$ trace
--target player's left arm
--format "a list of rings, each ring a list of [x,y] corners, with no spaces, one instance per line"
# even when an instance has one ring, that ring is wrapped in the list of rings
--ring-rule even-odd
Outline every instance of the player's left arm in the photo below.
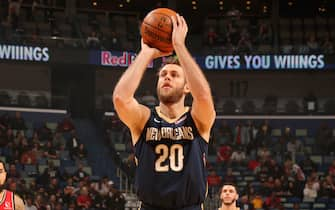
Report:
[[[189,52],[185,44],[186,35],[188,30],[187,24],[184,18],[177,14],[176,18],[172,17],[173,27],[172,42],[180,63],[185,72],[187,84],[193,97],[193,101],[191,114],[202,137],[209,142],[210,130],[214,122],[216,113],[215,114],[214,104],[211,92],[210,87],[202,71]]]
[[[24,210],[25,208],[24,202],[23,201],[18,195],[14,195],[14,200],[15,210]]]

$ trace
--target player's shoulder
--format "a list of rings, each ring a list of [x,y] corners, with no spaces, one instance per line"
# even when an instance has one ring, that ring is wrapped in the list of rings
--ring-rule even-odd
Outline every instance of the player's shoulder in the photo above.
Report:
[[[18,195],[14,193],[14,198],[15,210],[24,210],[25,208],[24,202],[22,198]]]

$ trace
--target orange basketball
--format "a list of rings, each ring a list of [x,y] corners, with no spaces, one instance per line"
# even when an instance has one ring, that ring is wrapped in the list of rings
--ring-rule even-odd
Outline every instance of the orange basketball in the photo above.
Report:
[[[141,33],[144,43],[151,47],[156,48],[163,52],[173,52],[172,39],[172,33],[173,27],[171,17],[176,16],[176,12],[170,9],[166,8],[157,8],[148,13],[144,19],[141,26]]]

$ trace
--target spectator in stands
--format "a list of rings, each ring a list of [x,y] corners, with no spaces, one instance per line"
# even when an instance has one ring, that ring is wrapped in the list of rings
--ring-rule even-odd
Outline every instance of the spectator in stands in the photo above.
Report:
[[[121,210],[125,209],[125,205],[126,201],[124,196],[123,196],[122,192],[114,188],[113,188],[112,192],[112,196],[110,198],[107,202],[107,206],[111,207],[112,210]]]
[[[211,47],[216,45],[217,43],[218,35],[215,30],[213,26],[210,26],[208,29],[208,31],[206,37],[206,41],[207,45]]]
[[[319,43],[318,43],[314,34],[310,34],[306,43],[309,53],[318,53],[320,49]]]
[[[71,119],[69,118],[71,117],[65,117],[62,121],[58,123],[57,130],[61,132],[69,132],[71,131],[72,133],[75,128],[73,123]]]
[[[226,145],[220,145],[219,149],[218,147],[217,156],[217,162],[220,163],[227,163],[231,160],[230,159],[232,152],[232,147],[228,144],[224,144]]]
[[[271,28],[268,24],[263,22],[264,23],[260,23],[258,33],[256,40],[256,43],[259,44],[271,44],[272,40],[272,32]]]
[[[248,53],[252,52],[252,47],[253,49],[249,34],[245,31],[247,30],[243,30],[240,36],[240,38],[237,44],[237,48],[239,52],[243,52]]]
[[[306,183],[303,192],[304,198],[303,196],[304,201],[313,201],[317,198],[318,192],[320,188],[319,184],[314,182],[311,178],[309,178]]]
[[[329,166],[328,171],[329,175],[334,179],[335,179],[335,159],[331,162],[333,163]]]
[[[237,147],[237,149],[233,151],[230,159],[233,165],[245,165],[246,157],[244,150],[241,147]]]
[[[83,145],[85,144],[80,143],[77,149],[77,151],[76,149],[74,154],[73,154],[76,159],[81,160],[85,160],[87,157],[87,150],[85,146]]]
[[[90,35],[87,37],[86,42],[87,46],[92,49],[96,49],[100,48],[100,40],[96,31],[91,31]]]
[[[72,177],[68,177],[66,181],[66,183],[63,190],[63,200],[64,202],[69,204],[69,203],[75,199],[75,185],[73,181]]]
[[[222,122],[218,127],[217,129],[219,136],[215,138],[217,138],[217,145],[228,144],[234,143],[233,142],[233,132],[231,128],[226,120],[222,120]]]
[[[310,175],[313,172],[317,171],[317,165],[311,160],[310,156],[306,155],[304,158],[299,164],[304,172],[305,172],[306,175]]]
[[[43,150],[44,150],[44,153],[43,154],[45,158],[52,159],[57,159],[58,157],[57,151],[56,150],[52,143],[52,141],[47,141],[47,142]]]
[[[22,152],[20,163],[21,161],[21,165],[22,164],[36,165],[37,164],[37,160],[36,153],[35,154],[33,150],[31,150],[33,149],[28,147],[28,149],[27,147],[23,153]]]
[[[292,133],[291,128],[287,126],[285,126],[283,135],[281,136],[280,140],[281,148],[280,153],[281,151],[283,155],[286,150],[287,148],[287,143],[291,141],[291,140],[295,138]]]
[[[235,183],[236,181],[236,177],[237,176],[233,175],[233,169],[229,167],[228,169],[227,167],[227,171],[226,173],[223,177],[223,182],[231,183]]]
[[[240,205],[240,210],[254,210],[253,206],[250,202],[247,196],[242,196],[240,199],[240,203],[239,207]]]
[[[7,173],[7,177],[8,179],[11,178],[18,182],[18,180],[20,180],[22,176],[21,175],[20,171],[17,169],[15,164],[14,163],[10,163],[9,166],[9,168]]]
[[[18,22],[20,14],[21,5],[23,1],[24,0],[8,0],[9,4],[8,11],[8,24],[9,22],[12,26],[14,30],[16,30],[18,26],[19,23]]]
[[[251,200],[251,204],[252,203],[254,209],[261,209],[263,208],[263,204],[264,202],[261,195],[260,194],[256,192],[255,198],[254,196]]]
[[[52,142],[55,148],[58,149],[59,149],[61,145],[66,145],[66,141],[62,133],[58,131],[56,131],[53,136],[53,138]]]
[[[91,184],[91,188],[92,188],[101,195],[104,196],[108,195],[109,189],[109,180],[107,176],[105,176],[97,182]]]
[[[290,156],[291,154],[291,158],[295,163],[295,158],[297,153],[302,152],[303,152],[303,146],[301,142],[301,141],[296,138],[292,138],[287,144],[287,152],[288,152]]]
[[[270,158],[271,154],[270,150],[267,148],[269,147],[263,146],[258,150],[257,155],[259,158],[260,162],[264,162],[268,160]]]
[[[53,137],[52,134],[52,132],[50,128],[48,128],[46,123],[45,123],[39,128],[38,129],[38,136],[40,140],[40,141],[44,142],[47,141],[51,141]]]
[[[11,121],[11,128],[17,130],[24,130],[26,129],[25,120],[22,118],[21,113],[22,112],[17,111],[16,113],[15,111],[15,116]]]
[[[329,36],[327,35],[324,40],[322,44],[321,48],[325,54],[333,54],[334,52],[334,44],[331,40]]]
[[[262,146],[269,146],[272,140],[271,133],[272,130],[268,123],[268,121],[264,121],[262,125],[260,127],[259,132],[258,130],[256,138],[257,144],[257,148],[261,147]]]
[[[88,188],[85,186],[80,189],[80,192],[76,199],[77,206],[81,209],[84,210],[90,209],[90,208],[92,204],[92,199],[90,198]]]
[[[255,174],[259,169],[261,164],[259,160],[259,157],[255,158],[257,159],[253,159],[249,160],[248,165],[248,169],[254,172]]]
[[[207,176],[207,180],[209,191],[208,189],[209,193],[210,197],[211,197],[216,194],[220,187],[222,182],[222,178],[218,175],[217,175],[215,170],[211,170],[209,173],[208,178]]]
[[[322,154],[327,155],[330,153],[328,152],[334,152],[328,149],[330,149],[333,136],[332,135],[332,130],[326,122],[323,122],[317,132],[316,137],[316,142],[318,142],[318,146],[320,147],[320,150]]]
[[[334,198],[335,196],[335,183],[333,178],[329,175],[327,175],[321,182],[321,184],[320,189],[318,193],[318,197],[323,198]]]
[[[265,198],[264,205],[264,209],[281,209],[282,207],[280,197],[278,197],[274,192],[270,193],[272,192],[268,193],[271,194]]]
[[[71,132],[71,136],[69,140],[67,142],[66,146],[70,153],[70,156],[72,160],[74,160],[74,156],[79,146],[79,142],[80,142],[78,138],[75,130],[72,130]]]
[[[110,48],[115,50],[119,50],[121,49],[121,45],[120,40],[118,34],[114,31],[112,31],[111,34],[110,38],[111,42],[111,44]]]
[[[312,91],[308,91],[310,92],[303,98],[303,102],[304,110],[306,113],[312,114],[317,112],[318,110],[318,100],[314,93]]]
[[[25,210],[38,210],[36,206],[35,206],[33,202],[33,198],[32,196],[28,196],[25,200]]]
[[[81,163],[80,163],[77,170],[73,175],[73,179],[78,182],[79,181],[87,180],[89,178],[89,174],[88,173],[84,171],[84,165]]]

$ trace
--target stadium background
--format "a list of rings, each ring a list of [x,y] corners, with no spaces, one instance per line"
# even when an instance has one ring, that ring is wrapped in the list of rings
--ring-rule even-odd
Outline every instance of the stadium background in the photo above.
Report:
[[[135,209],[139,204],[133,192],[134,165],[128,130],[122,125],[113,111],[111,96],[116,82],[139,49],[139,28],[141,20],[148,11],[158,7],[169,7],[181,13],[189,23],[190,29],[187,44],[192,53],[203,69],[211,85],[218,115],[213,132],[208,161],[210,175],[209,195],[204,209],[215,209],[218,205],[218,187],[223,180],[235,181],[238,185],[240,193],[239,205],[243,208],[248,202],[259,209],[335,209],[335,164],[334,160],[335,142],[335,99],[334,95],[335,65],[334,49],[335,29],[335,3],[329,0],[257,0],[235,1],[229,0],[191,1],[143,1],[131,0],[53,1],[0,1],[0,108],[1,112],[0,131],[0,157],[8,163],[8,174],[7,187],[21,195],[27,203],[33,202],[40,209],[76,209],[78,197],[85,199],[88,193],[91,198],[90,209],[119,209]],[[158,60],[150,66],[136,95],[141,102],[152,106],[158,102],[155,96],[155,69],[162,62]],[[265,69],[261,63],[265,57],[275,61],[275,56],[289,56],[284,66],[276,67],[273,63]],[[255,60],[249,69],[242,61],[246,55]],[[312,59],[319,56],[324,65],[315,66]],[[226,61],[236,56],[242,62]],[[211,65],[214,56],[217,60],[215,69]],[[239,161],[243,152],[247,154],[245,159]],[[81,143],[85,149],[77,149]],[[291,57],[294,62],[289,64]]]

